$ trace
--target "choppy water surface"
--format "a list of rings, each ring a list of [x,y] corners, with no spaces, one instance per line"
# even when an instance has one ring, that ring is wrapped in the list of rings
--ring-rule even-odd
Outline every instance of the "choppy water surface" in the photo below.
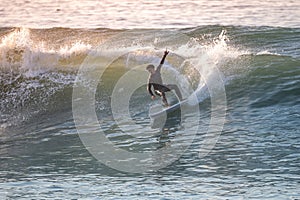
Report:
[[[100,0],[102,1],[91,1],[87,0],[81,1],[57,1],[52,0],[42,1],[21,1],[17,0],[11,1],[4,0],[0,6],[0,16],[6,19],[0,22],[0,26],[54,27],[68,27],[97,28],[101,27],[106,28],[140,28],[165,27],[192,27],[202,25],[213,25],[217,24],[228,25],[241,25],[260,26],[267,25],[272,26],[299,27],[300,7],[299,1],[283,1],[273,0],[263,1],[255,0],[251,1],[235,0],[216,0],[212,1],[208,0],[194,1],[193,0],[163,1],[155,0],[150,2],[145,0],[131,1],[132,0],[124,1],[120,0],[114,1]]]
[[[300,32],[297,19],[299,6],[297,1],[255,2],[225,1],[184,1],[168,2],[154,1],[149,4],[141,1],[113,2],[48,2],[18,1],[10,4],[1,5],[0,13],[6,20],[1,22],[0,35],[0,191],[0,199],[300,199],[300,139],[299,135],[300,109],[299,93],[300,89]],[[158,152],[171,146],[182,151],[180,155],[166,167],[140,174],[114,169],[96,159],[78,135],[78,128],[89,134],[96,134],[98,130],[87,121],[85,126],[77,127],[74,121],[74,104],[84,97],[74,99],[74,87],[78,88],[81,84],[86,88],[82,92],[93,91],[95,115],[104,134],[115,146],[129,152]],[[167,121],[163,126],[151,127],[151,120],[148,114],[153,105],[162,105],[159,100],[151,101],[146,89],[145,67],[147,63],[158,63],[166,46],[170,51],[162,72],[164,81],[175,80],[184,90],[184,95],[195,94],[200,103],[195,105],[200,114],[182,117],[180,109],[167,116]],[[207,134],[215,124],[211,124],[211,117],[216,117],[213,99],[220,97],[222,87],[216,82],[218,76],[226,93],[226,112],[224,126],[218,138],[216,133]],[[113,97],[129,88],[120,81],[140,86],[133,91],[127,103],[130,120],[122,115],[116,115],[113,102],[122,103]],[[170,159],[164,154],[153,154],[154,165]],[[90,79],[77,78],[81,71],[90,72]],[[119,168],[126,169],[122,165],[128,158],[120,159],[117,155],[115,160],[120,162]],[[171,102],[176,102],[175,96],[171,93],[167,95]],[[128,8],[133,6],[137,9],[129,13]],[[151,169],[150,163],[145,162],[146,169]],[[107,152],[103,158],[114,154]],[[208,155],[200,154],[209,149]],[[136,170],[134,162],[130,167]],[[103,72],[99,80],[98,72]],[[80,111],[85,114],[84,106]],[[269,12],[262,12],[267,7]]]

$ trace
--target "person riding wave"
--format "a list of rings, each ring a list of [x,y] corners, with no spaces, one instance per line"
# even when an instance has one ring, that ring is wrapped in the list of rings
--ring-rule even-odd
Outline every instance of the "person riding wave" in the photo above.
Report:
[[[166,92],[168,92],[172,90],[175,90],[176,95],[181,102],[182,100],[182,96],[180,91],[177,85],[171,84],[164,85],[162,81],[161,72],[160,72],[166,58],[169,52],[169,51],[166,50],[159,65],[158,65],[156,69],[155,69],[154,65],[151,64],[146,67],[146,69],[150,74],[149,76],[147,89],[153,101],[156,97],[154,94],[154,93],[162,98],[162,102],[163,102],[165,106],[169,106],[165,93]],[[153,86],[154,92],[153,94],[152,88]]]

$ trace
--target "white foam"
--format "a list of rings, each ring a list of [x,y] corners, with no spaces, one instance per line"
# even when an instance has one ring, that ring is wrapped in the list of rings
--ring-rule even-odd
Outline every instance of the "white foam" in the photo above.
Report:
[[[0,63],[1,68],[8,69],[13,72],[18,73],[22,73],[26,76],[33,77],[31,76],[36,76],[44,72],[53,70],[57,69],[64,70],[68,70],[74,67],[78,67],[86,54],[88,53],[91,48],[91,44],[86,44],[80,41],[81,40],[75,41],[70,45],[66,45],[62,44],[59,49],[55,49],[49,46],[43,41],[41,41],[37,38],[32,38],[30,29],[26,28],[20,28],[16,29],[2,38],[0,45]]]

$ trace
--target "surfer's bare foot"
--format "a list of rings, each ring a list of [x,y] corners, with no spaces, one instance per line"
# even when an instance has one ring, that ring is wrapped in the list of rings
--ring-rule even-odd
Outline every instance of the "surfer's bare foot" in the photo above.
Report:
[[[164,107],[169,107],[169,104],[168,103],[164,103]]]
[[[165,107],[169,107],[169,105],[166,99],[163,98],[162,100],[162,104],[163,103]]]

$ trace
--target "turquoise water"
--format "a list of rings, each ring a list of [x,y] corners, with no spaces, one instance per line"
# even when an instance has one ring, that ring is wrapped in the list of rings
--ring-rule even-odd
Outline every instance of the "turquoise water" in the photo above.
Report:
[[[300,32],[298,19],[299,4],[295,1],[274,1],[244,3],[240,1],[178,1],[174,3],[155,1],[147,3],[141,1],[112,3],[104,2],[36,2],[26,1],[2,6],[0,14],[7,20],[1,22],[0,89],[0,193],[1,199],[299,199],[300,173],[299,101],[300,81]],[[148,114],[153,109],[162,109],[160,100],[152,101],[146,91],[147,73],[143,68],[149,63],[158,64],[166,46],[170,52],[162,71],[164,82],[176,82],[186,97],[192,96],[189,109],[182,108],[158,120],[155,128]],[[90,107],[94,113],[97,123],[91,122]],[[174,93],[168,93],[171,102],[177,102]],[[110,141],[115,148],[105,147]],[[134,11],[128,13],[130,7],[137,7]]]

